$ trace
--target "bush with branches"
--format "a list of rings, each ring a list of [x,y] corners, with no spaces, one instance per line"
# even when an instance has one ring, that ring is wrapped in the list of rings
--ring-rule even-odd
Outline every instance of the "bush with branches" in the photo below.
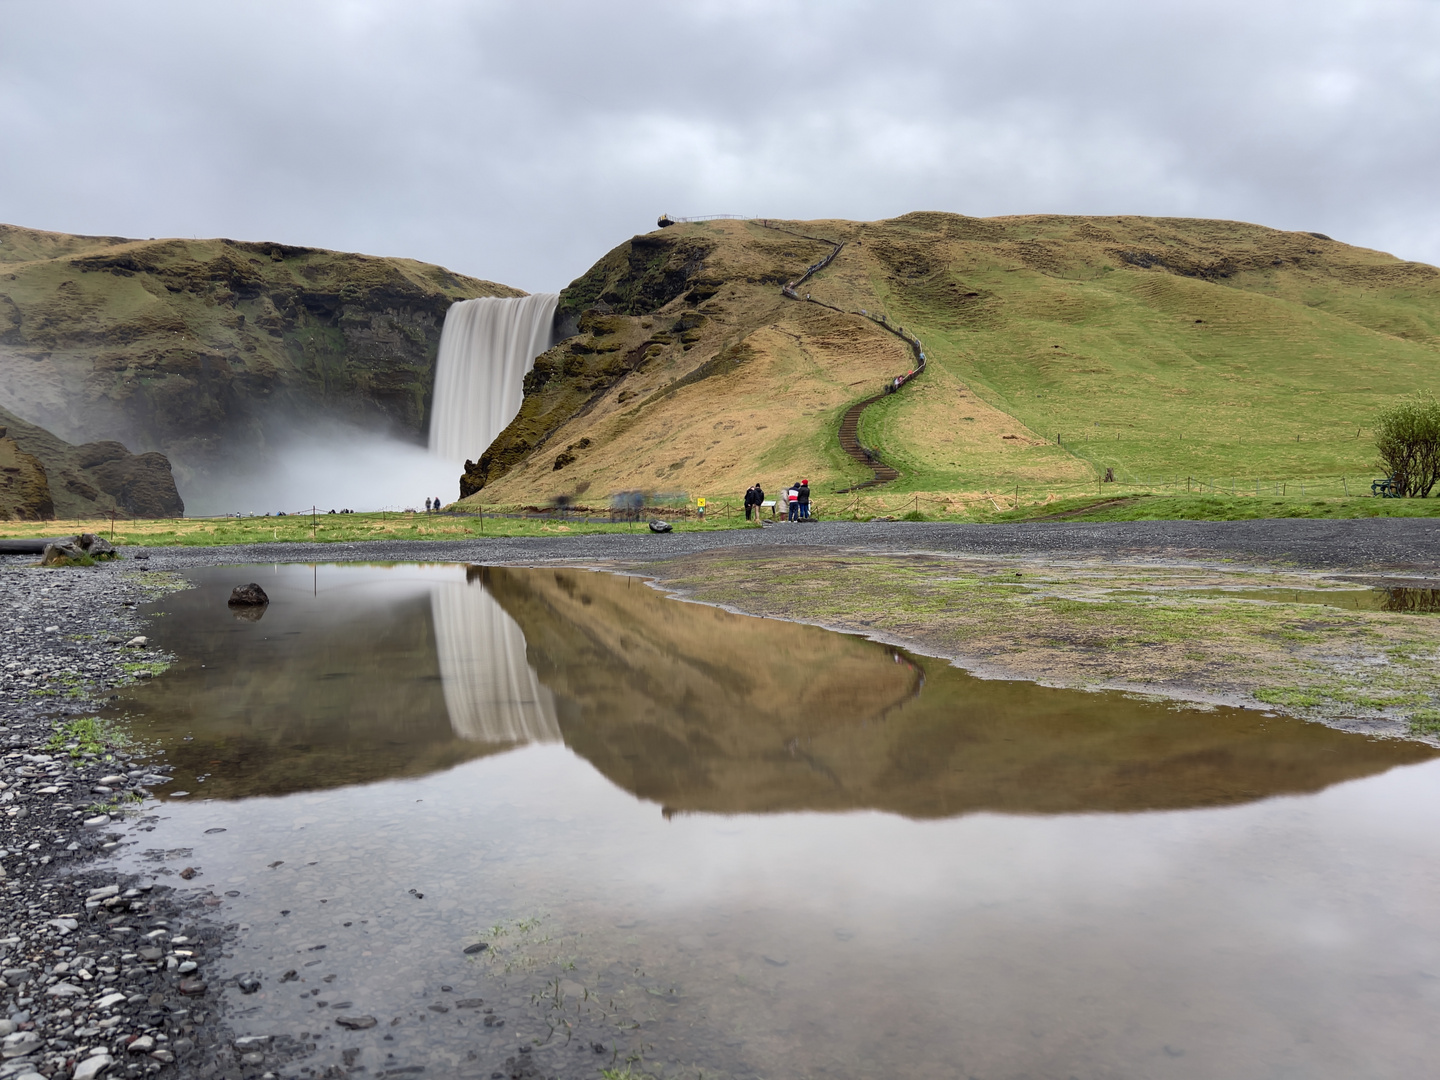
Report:
[[[1397,496],[1426,498],[1440,478],[1440,403],[1429,392],[1418,392],[1381,411],[1374,426],[1375,438],[1380,464],[1392,480],[1393,488]]]

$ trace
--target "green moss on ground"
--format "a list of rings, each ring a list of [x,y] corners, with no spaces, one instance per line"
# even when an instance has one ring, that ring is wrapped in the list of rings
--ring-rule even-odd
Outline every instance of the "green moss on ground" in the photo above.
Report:
[[[1053,562],[913,556],[755,557],[713,552],[660,566],[661,581],[699,599],[757,614],[792,618],[889,636],[1007,677],[1078,687],[1118,686],[1177,696],[1250,701],[1314,719],[1384,718],[1423,734],[1439,731],[1440,672],[1440,616],[1393,611],[1353,610],[1287,598],[1313,599],[1317,589],[1342,585],[1314,574],[1118,566],[1101,568]],[[1265,587],[1277,596],[1264,602],[1239,594]]]

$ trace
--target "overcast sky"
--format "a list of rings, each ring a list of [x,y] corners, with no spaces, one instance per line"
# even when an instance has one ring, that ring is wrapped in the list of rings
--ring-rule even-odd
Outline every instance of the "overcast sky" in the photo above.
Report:
[[[140,236],[227,236],[414,257],[534,291],[560,289],[616,243],[651,228],[659,211],[875,219],[924,208],[980,215],[1045,212],[1220,217],[1313,231],[1427,262],[1440,262],[1440,0],[1001,0],[986,2],[672,0],[668,3],[420,0],[284,0],[280,2],[0,0],[0,221],[62,231]]]

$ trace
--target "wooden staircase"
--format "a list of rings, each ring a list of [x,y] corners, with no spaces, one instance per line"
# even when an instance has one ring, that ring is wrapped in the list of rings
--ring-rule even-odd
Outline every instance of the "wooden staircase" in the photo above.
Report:
[[[872,471],[873,478],[844,489],[840,493],[851,492],[889,482],[899,478],[899,472],[879,458],[876,453],[862,446],[858,438],[858,427],[861,414],[866,407],[887,395],[881,393],[857,402],[849,407],[842,417],[839,429],[839,444],[847,455]]]

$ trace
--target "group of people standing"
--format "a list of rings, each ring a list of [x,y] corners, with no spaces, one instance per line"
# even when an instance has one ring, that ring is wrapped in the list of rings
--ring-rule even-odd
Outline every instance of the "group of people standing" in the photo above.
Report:
[[[785,492],[785,499],[787,507],[787,518],[790,522],[809,520],[810,489],[807,479],[801,479],[798,483],[791,485]],[[744,493],[745,520],[755,520],[760,520],[761,509],[765,502],[765,492],[758,481]]]

